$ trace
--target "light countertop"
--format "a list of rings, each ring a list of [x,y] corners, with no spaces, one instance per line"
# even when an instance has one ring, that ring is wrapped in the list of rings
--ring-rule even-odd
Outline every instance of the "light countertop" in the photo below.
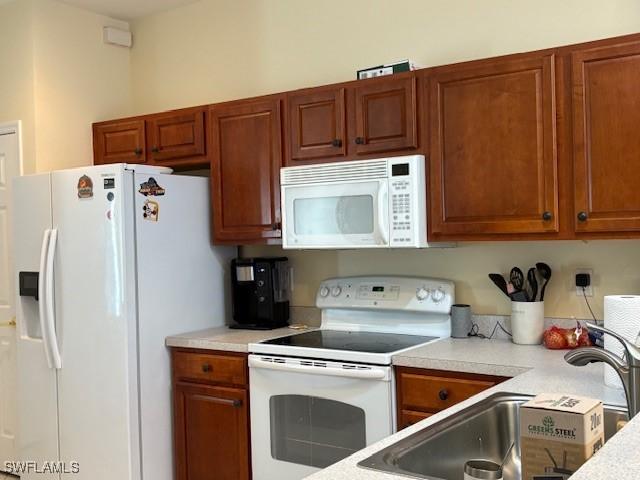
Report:
[[[534,395],[543,392],[560,392],[586,396],[601,399],[605,404],[622,405],[626,404],[623,392],[603,385],[603,364],[592,364],[585,367],[576,367],[566,364],[563,358],[565,351],[549,351],[540,346],[518,346],[507,340],[445,339],[395,355],[392,360],[394,365],[422,368],[514,377],[471,398],[388,437],[309,477],[310,480],[398,480],[408,478],[361,468],[356,464],[374,453],[497,392],[508,392]],[[599,452],[571,477],[572,480],[612,479],[619,480],[635,480],[640,470],[640,456],[635,453],[640,440],[640,418],[635,418],[608,442]],[[234,330],[221,327],[169,337],[166,341],[167,346],[241,352],[247,352],[248,344],[268,339],[301,332],[288,328],[266,331]]]
[[[168,347],[176,347],[215,350],[221,351],[242,352],[248,352],[248,344],[270,339],[294,334],[309,330],[298,330],[287,327],[271,330],[251,330],[231,329],[225,326],[203,330],[167,337],[165,342]]]

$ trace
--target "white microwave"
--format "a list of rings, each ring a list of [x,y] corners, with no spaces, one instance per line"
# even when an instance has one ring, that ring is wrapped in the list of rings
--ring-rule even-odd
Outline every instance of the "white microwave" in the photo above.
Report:
[[[396,248],[418,248],[427,247],[427,225],[425,157],[421,155],[414,155],[370,160],[329,163],[281,168],[281,181],[283,248],[288,249]]]

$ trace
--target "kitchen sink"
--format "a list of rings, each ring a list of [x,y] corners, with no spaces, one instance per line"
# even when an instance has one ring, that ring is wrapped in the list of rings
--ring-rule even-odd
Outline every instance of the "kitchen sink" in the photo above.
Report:
[[[507,393],[496,393],[480,402],[434,424],[382,450],[357,464],[365,468],[417,478],[455,480],[464,478],[463,470],[465,462],[470,459],[485,459],[500,463],[514,441],[515,446],[505,464],[503,476],[504,480],[521,480],[519,433],[519,411],[521,405],[532,398],[531,396]],[[623,408],[605,406],[604,418],[605,426],[605,436],[607,440],[615,434],[618,420],[627,420],[627,411]]]

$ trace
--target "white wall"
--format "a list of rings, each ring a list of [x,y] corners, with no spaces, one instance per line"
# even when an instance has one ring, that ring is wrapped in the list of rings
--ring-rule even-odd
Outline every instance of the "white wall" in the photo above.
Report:
[[[102,29],[105,24],[128,28],[127,24],[52,0],[16,0],[0,5],[0,61],[3,71],[0,81],[0,122],[22,119],[25,173],[93,164],[91,122],[125,115],[130,112],[132,104],[129,49],[102,44]]]
[[[188,6],[157,14],[132,23],[135,39],[132,54],[132,67],[135,105],[138,112],[200,104],[354,79],[357,69],[408,57],[426,66],[548,47],[640,31],[640,3],[636,0],[481,0],[245,0],[236,2],[225,0],[202,0]]]
[[[91,122],[126,115],[131,109],[130,71],[129,52],[127,48],[104,44],[102,38],[102,28],[107,25],[128,29],[128,24],[121,22],[52,0],[33,0],[35,122],[37,170],[42,171],[93,164]]]
[[[0,78],[0,123],[18,120],[22,120],[23,160],[25,172],[29,173],[34,172],[36,167],[35,156],[35,114],[33,80],[33,46],[31,8],[30,2],[19,0],[0,4],[0,64],[2,71]]]

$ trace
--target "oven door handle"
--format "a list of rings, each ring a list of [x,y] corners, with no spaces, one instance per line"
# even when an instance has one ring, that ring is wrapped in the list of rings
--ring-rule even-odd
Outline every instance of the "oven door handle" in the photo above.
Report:
[[[265,369],[299,373],[360,379],[383,380],[389,381],[390,379],[388,368],[382,367],[380,368],[372,367],[364,369],[347,369],[331,367],[324,367],[309,365],[303,365],[287,363],[280,363],[264,360],[259,357],[249,356],[248,362],[249,368],[260,368]]]

